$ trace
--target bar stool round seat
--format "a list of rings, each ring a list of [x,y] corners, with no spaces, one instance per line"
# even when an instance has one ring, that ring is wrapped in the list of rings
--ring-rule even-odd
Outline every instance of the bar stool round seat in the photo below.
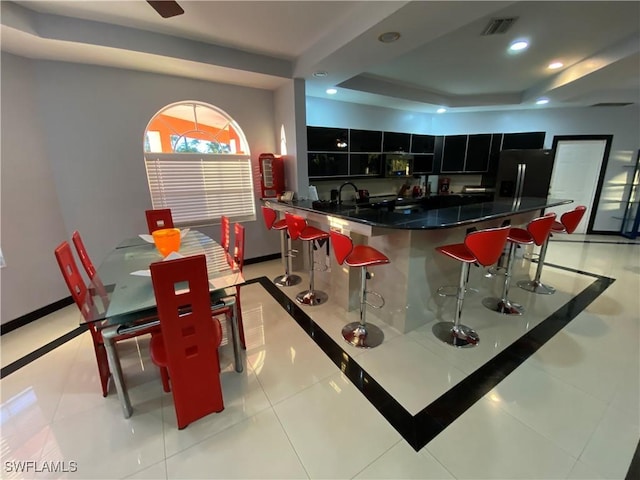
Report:
[[[276,211],[270,207],[262,206],[263,219],[268,230],[273,230],[280,231],[281,239],[281,258],[284,270],[284,274],[276,277],[272,280],[274,284],[283,287],[287,287],[295,285],[301,282],[301,277],[290,273],[289,259],[292,255],[292,251],[288,244],[287,227],[286,219],[278,220]]]
[[[521,305],[511,302],[508,298],[508,294],[515,256],[515,245],[529,245],[533,244],[540,245],[545,241],[549,234],[552,225],[556,217],[555,213],[549,213],[543,216],[535,218],[528,223],[526,229],[514,227],[510,229],[507,240],[509,243],[509,256],[503,286],[501,298],[491,297],[483,299],[483,305],[490,310],[506,315],[523,315],[524,309]]]
[[[303,217],[285,211],[285,219],[289,234],[292,240],[299,239],[308,243],[308,255],[310,264],[310,268],[309,279],[310,277],[309,289],[301,292],[296,295],[296,301],[304,305],[312,306],[316,306],[324,303],[328,300],[328,296],[325,292],[315,289],[314,282],[314,263],[313,242],[318,240],[329,239],[329,233],[313,226],[309,226]]]
[[[440,340],[450,345],[460,348],[466,348],[473,347],[479,343],[479,336],[475,330],[461,323],[462,309],[468,281],[468,273],[470,264],[475,263],[486,267],[497,262],[505,246],[510,228],[506,226],[470,232],[465,238],[464,243],[452,244],[437,247],[435,250],[462,263],[461,273],[457,293],[456,309],[453,322],[438,322],[432,328],[433,334]]]
[[[388,257],[373,247],[366,245],[354,245],[352,239],[346,235],[332,230],[330,233],[332,246],[336,260],[341,265],[345,264],[350,267],[361,268],[361,277],[359,321],[349,323],[342,328],[342,337],[350,344],[358,348],[372,348],[381,344],[384,339],[384,333],[380,328],[373,324],[366,322],[366,306],[369,305],[375,308],[380,308],[385,305],[382,295],[367,290],[367,279],[372,277],[366,268],[390,263]],[[381,299],[381,305],[377,306],[367,302],[367,294],[375,295]]]
[[[583,217],[586,210],[586,206],[578,206],[574,209],[561,215],[560,221],[554,220],[551,226],[550,232],[544,240],[541,247],[535,276],[533,280],[526,280],[517,282],[518,287],[536,294],[551,294],[555,293],[555,288],[544,284],[540,281],[543,266],[546,255],[549,239],[552,233],[573,233]]]

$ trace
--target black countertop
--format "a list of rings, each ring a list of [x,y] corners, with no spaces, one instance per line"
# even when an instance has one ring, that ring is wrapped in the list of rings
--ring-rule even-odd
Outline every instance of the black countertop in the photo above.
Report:
[[[517,204],[510,200],[498,200],[437,208],[421,208],[412,209],[410,204],[401,204],[394,209],[382,208],[378,205],[345,203],[341,205],[330,204],[320,205],[309,200],[295,200],[291,202],[285,202],[268,199],[264,200],[303,210],[342,218],[346,220],[383,228],[418,230],[448,228],[511,216],[515,214],[530,212],[565,204],[571,203],[572,200],[530,197],[525,197]]]

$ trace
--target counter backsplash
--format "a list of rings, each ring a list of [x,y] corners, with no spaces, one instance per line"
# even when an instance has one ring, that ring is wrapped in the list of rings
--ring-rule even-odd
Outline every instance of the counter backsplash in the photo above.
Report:
[[[413,186],[421,186],[426,193],[426,189],[421,183],[422,179],[409,177],[400,179],[388,178],[355,179],[350,181],[356,185],[358,189],[365,189],[369,191],[370,197],[385,196],[396,196],[406,182],[410,187],[406,190],[410,196]],[[309,182],[315,186],[320,200],[331,200],[331,189],[338,189],[346,180],[320,180],[316,179]],[[451,175],[450,193],[460,193],[462,189],[465,185],[481,185],[481,175]],[[424,178],[424,182],[432,185],[430,190],[433,194],[437,191],[438,175],[430,175]],[[353,188],[349,186],[343,189],[343,200],[354,200],[355,196],[355,192]]]

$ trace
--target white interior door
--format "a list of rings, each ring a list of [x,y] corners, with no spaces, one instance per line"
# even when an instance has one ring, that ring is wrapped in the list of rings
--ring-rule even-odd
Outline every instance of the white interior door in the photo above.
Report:
[[[572,199],[574,203],[544,210],[554,212],[559,216],[563,213],[573,209],[579,205],[585,205],[588,210],[574,233],[586,233],[589,215],[593,212],[593,204],[602,163],[606,147],[606,140],[564,140],[557,143],[550,189],[550,197],[562,199]]]

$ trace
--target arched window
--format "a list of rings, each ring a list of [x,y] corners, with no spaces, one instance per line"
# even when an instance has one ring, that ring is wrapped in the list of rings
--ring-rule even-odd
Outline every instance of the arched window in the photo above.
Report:
[[[250,152],[244,134],[236,122],[223,111],[211,105],[193,101],[185,101],[166,106],[153,117],[147,126],[144,139],[144,159],[153,208],[171,208],[174,224],[181,226],[192,226],[217,224],[223,214],[232,221],[256,220]]]

